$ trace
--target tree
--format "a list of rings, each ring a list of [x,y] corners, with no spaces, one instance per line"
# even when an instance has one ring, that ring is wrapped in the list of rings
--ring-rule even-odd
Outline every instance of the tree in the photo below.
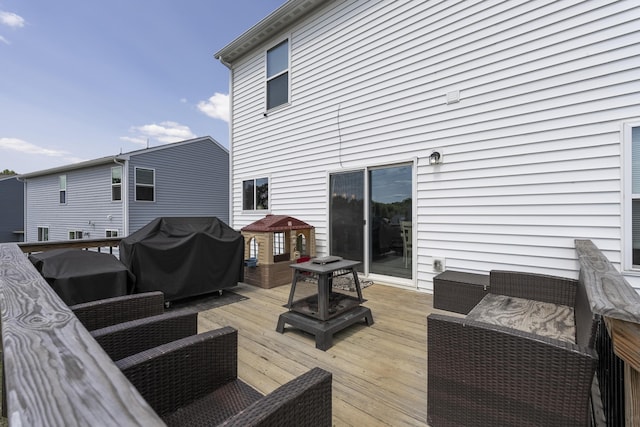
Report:
[[[8,176],[17,175],[17,173],[15,171],[7,169],[6,169],[1,172],[0,171],[0,175],[4,176]]]

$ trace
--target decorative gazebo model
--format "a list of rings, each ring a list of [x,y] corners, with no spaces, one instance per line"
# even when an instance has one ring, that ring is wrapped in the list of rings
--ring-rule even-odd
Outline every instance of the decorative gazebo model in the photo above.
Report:
[[[264,288],[270,288],[291,283],[292,273],[290,266],[291,262],[308,260],[316,255],[315,248],[316,244],[314,227],[293,217],[284,215],[266,215],[265,217],[241,229],[245,244],[245,267],[244,282]]]

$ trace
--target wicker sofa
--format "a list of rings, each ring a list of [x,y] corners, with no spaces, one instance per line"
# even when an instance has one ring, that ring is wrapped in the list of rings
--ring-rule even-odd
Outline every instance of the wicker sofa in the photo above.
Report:
[[[597,358],[594,346],[598,320],[592,313],[583,284],[576,280],[536,274],[502,271],[491,271],[489,292],[465,318],[436,314],[429,315],[427,320],[428,334],[428,422],[432,427],[449,426],[587,426],[590,420],[590,394]],[[564,326],[569,318],[574,328],[559,327],[560,331],[546,330],[560,316]],[[503,306],[507,315],[498,312]],[[574,335],[567,339],[568,332]]]

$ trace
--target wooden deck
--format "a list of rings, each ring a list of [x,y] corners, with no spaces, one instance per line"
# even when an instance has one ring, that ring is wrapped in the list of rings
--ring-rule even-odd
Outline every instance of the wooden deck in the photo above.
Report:
[[[432,295],[376,284],[363,289],[364,298],[369,300],[364,304],[372,310],[375,323],[370,328],[363,323],[354,325],[336,334],[333,347],[326,351],[316,350],[314,336],[288,328],[283,335],[275,331],[279,314],[287,310],[282,306],[287,302],[290,286],[283,286],[272,289],[264,289],[242,284],[233,291],[250,299],[199,313],[200,332],[228,325],[239,330],[239,377],[265,394],[316,365],[333,373],[333,418],[335,426],[426,426],[426,370],[427,366],[426,329],[426,318],[429,313],[441,311],[432,309]]]

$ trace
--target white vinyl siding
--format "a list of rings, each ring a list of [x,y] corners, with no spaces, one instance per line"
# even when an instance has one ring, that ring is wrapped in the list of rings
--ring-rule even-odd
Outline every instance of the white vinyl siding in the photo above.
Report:
[[[121,203],[112,203],[112,192],[110,183],[111,175],[111,164],[90,167],[66,172],[67,182],[67,195],[73,195],[67,198],[67,202],[64,206],[59,204],[59,175],[55,174],[39,176],[26,179],[25,190],[25,241],[29,242],[38,241],[38,227],[45,225],[49,228],[49,241],[69,240],[69,231],[82,231],[84,238],[90,237],[99,237],[104,229],[113,227],[122,228],[123,214]]]
[[[621,122],[638,115],[640,103],[640,33],[638,27],[640,4],[599,0],[587,2],[451,2],[349,0],[332,3],[284,31],[290,32],[291,94],[296,104],[270,117],[262,117],[259,93],[263,83],[263,54],[259,50],[233,64],[233,226],[238,229],[260,217],[241,210],[242,177],[270,173],[270,212],[295,216],[315,226],[318,253],[327,254],[328,173],[416,160],[415,240],[417,288],[432,289],[432,258],[445,258],[447,269],[484,272],[494,269],[510,269],[568,276],[578,275],[574,239],[590,238],[615,265],[621,263]],[[442,148],[444,159],[441,165],[429,165],[428,156],[434,148]],[[460,102],[446,104],[447,93],[459,90]]]

